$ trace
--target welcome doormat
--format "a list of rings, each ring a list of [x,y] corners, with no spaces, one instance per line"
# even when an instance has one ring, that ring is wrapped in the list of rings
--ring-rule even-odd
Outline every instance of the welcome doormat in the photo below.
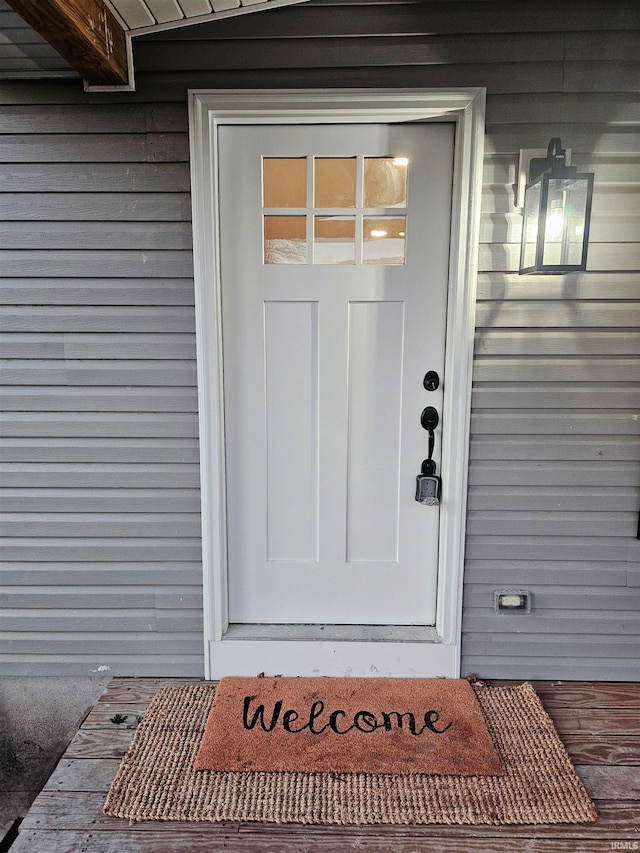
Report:
[[[492,825],[578,823],[595,821],[596,811],[575,772],[552,723],[530,684],[500,688],[474,684],[473,688],[504,769],[503,776],[475,776],[406,774],[263,772],[195,770],[194,764],[214,697],[215,684],[203,683],[162,688],[152,700],[113,782],[104,807],[105,814],[131,820],[242,821],[336,825],[393,824],[487,824]]]
[[[218,686],[194,768],[221,771],[358,772],[378,774],[433,773],[455,775],[498,775],[504,772],[470,682],[460,679],[362,678],[253,678],[224,677]]]

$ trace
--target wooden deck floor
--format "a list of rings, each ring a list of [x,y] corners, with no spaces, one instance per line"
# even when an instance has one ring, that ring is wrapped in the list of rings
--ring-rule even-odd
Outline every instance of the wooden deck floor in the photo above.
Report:
[[[533,682],[598,809],[599,821],[589,826],[465,827],[309,827],[238,823],[142,822],[130,827],[126,821],[102,815],[104,798],[139,719],[157,688],[170,683],[185,683],[185,679],[114,679],[85,721],[23,822],[11,853],[214,853],[225,850],[235,853],[345,853],[350,850],[371,853],[457,853],[498,853],[603,853],[610,850],[640,850],[640,683]]]

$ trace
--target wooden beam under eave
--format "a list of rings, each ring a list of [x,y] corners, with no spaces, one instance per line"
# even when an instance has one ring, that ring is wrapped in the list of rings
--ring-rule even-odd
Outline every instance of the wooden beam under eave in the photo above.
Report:
[[[70,64],[90,85],[126,85],[128,81],[127,48],[124,29],[102,0],[8,0],[10,6]]]

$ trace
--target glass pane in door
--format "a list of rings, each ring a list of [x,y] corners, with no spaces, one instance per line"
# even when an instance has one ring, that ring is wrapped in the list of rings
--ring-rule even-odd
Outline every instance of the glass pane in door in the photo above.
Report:
[[[374,158],[368,157],[364,159],[364,208],[387,207],[407,207],[407,179],[408,159],[400,157]]]
[[[355,216],[344,217],[314,216],[314,264],[355,264]]]
[[[267,208],[306,208],[307,179],[307,159],[303,158],[263,158],[263,206]]]
[[[406,217],[364,217],[363,224],[363,264],[375,264],[392,265],[405,263]]]
[[[264,264],[307,264],[306,216],[272,216],[266,215],[264,219]]]
[[[356,204],[356,157],[350,158],[316,158],[314,162],[314,208],[354,208]]]

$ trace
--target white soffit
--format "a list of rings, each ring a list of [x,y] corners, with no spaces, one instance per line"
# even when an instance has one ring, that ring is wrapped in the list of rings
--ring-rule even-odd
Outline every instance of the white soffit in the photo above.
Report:
[[[249,12],[306,2],[306,0],[107,0],[108,4],[121,19],[129,36],[137,36],[239,15]]]

